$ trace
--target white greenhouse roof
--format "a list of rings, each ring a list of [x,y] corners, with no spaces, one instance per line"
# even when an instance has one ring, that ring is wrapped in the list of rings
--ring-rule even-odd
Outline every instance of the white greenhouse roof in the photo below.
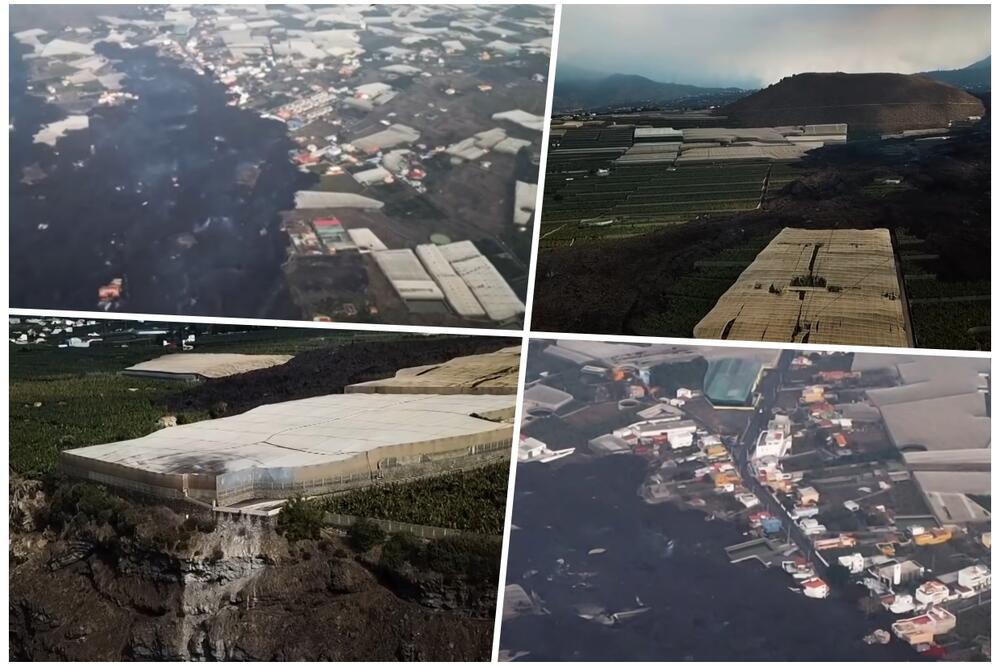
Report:
[[[389,394],[336,394],[261,406],[239,415],[163,429],[141,438],[93,446],[67,451],[68,455],[161,473],[223,473],[258,467],[270,468],[306,466],[340,461],[386,446],[416,443],[466,435],[475,435],[503,429],[509,426],[471,415],[513,409],[514,395],[411,395]]]

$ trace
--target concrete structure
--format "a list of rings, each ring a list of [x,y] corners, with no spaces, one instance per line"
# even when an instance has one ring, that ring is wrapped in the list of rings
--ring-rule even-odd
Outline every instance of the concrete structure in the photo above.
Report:
[[[912,646],[923,645],[933,643],[935,636],[951,631],[956,626],[956,618],[951,612],[939,607],[932,607],[924,614],[895,622],[892,626],[892,631],[898,638]]]
[[[915,591],[915,598],[918,603],[926,605],[941,603],[949,599],[950,593],[948,586],[936,580],[932,580],[921,584]]]
[[[537,192],[537,184],[517,181],[515,185],[515,197],[513,219],[515,225],[519,227],[526,227],[531,223],[533,218],[535,209]]]
[[[457,357],[443,363],[402,369],[398,371],[394,377],[355,384],[345,387],[345,393],[425,394],[485,394],[516,395],[520,363],[520,346],[513,346],[489,353]]]
[[[314,495],[367,486],[378,480],[400,480],[474,466],[493,459],[509,459],[515,398],[511,395],[386,395],[347,394],[323,396],[261,406],[243,414],[160,430],[141,438],[63,451],[60,460],[61,469],[69,475],[134,491],[169,498],[187,498],[225,506],[253,499],[279,499],[301,494]]]
[[[987,589],[991,587],[991,573],[989,567],[984,564],[976,564],[959,570],[957,579],[959,584],[963,587],[975,590]]]
[[[522,110],[509,110],[511,111],[499,112],[492,115],[493,120],[501,120],[508,121],[526,128],[536,131],[541,132],[544,127],[546,119],[542,116],[535,115]]]
[[[875,345],[904,347],[910,344],[889,230],[811,230],[787,228],[779,233],[720,298],[711,311],[695,326],[694,335],[699,338],[776,341],[780,342]]]
[[[773,466],[790,452],[792,440],[786,433],[780,430],[769,429],[762,432],[758,439],[752,455],[753,462],[759,466]]]
[[[541,458],[547,450],[546,443],[531,437],[522,437],[518,449],[518,462],[525,462]]]
[[[297,192],[295,196],[295,209],[348,208],[367,209],[371,210],[380,209],[385,205],[380,201],[352,193],[303,190]]]
[[[665,418],[638,422],[617,430],[612,433],[614,437],[627,441],[632,440],[644,445],[667,444],[673,449],[682,448],[693,445],[693,437],[698,427],[692,420],[677,420],[673,418]]]
[[[281,355],[218,353],[204,353],[189,352],[169,354],[136,364],[125,369],[122,374],[150,378],[185,379],[211,379],[225,377],[284,364],[291,359],[292,355]]]
[[[392,181],[392,175],[388,170],[380,166],[370,169],[353,173],[352,176],[360,184],[364,186],[369,186],[386,183]]]
[[[801,585],[803,589],[803,594],[807,597],[820,599],[828,597],[830,592],[830,588],[822,579],[814,577],[803,581]]]

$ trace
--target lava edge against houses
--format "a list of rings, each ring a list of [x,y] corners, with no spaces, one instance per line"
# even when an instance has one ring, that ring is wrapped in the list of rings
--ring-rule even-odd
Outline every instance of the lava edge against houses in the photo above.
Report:
[[[756,560],[766,568],[775,567],[789,574],[792,591],[814,599],[855,595],[869,612],[880,609],[899,618],[863,637],[866,643],[887,644],[894,636],[925,656],[942,656],[957,646],[949,637],[964,612],[991,603],[990,510],[972,501],[970,489],[989,473],[988,431],[984,448],[908,446],[896,411],[885,418],[881,411],[916,402],[948,400],[962,383],[965,406],[953,415],[983,411],[989,419],[989,362],[985,359],[930,359],[873,354],[779,351],[769,361],[723,358],[727,352],[750,354],[753,350],[715,350],[702,390],[681,385],[669,393],[651,376],[654,367],[695,358],[704,348],[561,341],[544,343],[539,355],[564,364],[527,376],[518,462],[572,464],[572,455],[633,455],[645,458],[650,466],[638,495],[649,504],[668,502],[706,512],[705,520],[732,520],[746,525],[747,540],[725,549],[731,563]],[[587,454],[572,447],[553,450],[534,433],[538,423],[585,413],[596,404],[616,403],[621,423],[631,414],[639,419],[589,440]],[[897,365],[951,362],[962,364],[946,388],[938,386],[907,395],[921,372],[900,373]],[[705,421],[720,410],[743,412],[747,423],[738,435]],[[815,455],[839,465],[822,468],[797,467],[792,461]],[[939,487],[948,469],[955,469],[952,493]],[[949,513],[960,496],[969,512],[962,516]],[[895,491],[909,495],[907,505],[894,506]],[[821,524],[824,515],[836,516],[834,527]],[[853,483],[852,493],[844,494],[845,480]],[[824,476],[831,470],[850,479]],[[576,366],[562,372],[567,361]],[[933,401],[923,408],[933,413]]]

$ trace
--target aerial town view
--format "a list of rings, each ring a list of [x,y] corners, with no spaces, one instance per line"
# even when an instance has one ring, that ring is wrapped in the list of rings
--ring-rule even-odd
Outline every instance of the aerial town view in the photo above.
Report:
[[[567,5],[562,14],[541,215],[532,329],[542,331],[982,350],[990,348],[990,6],[882,6],[612,7]],[[706,56],[691,59],[692,48]]]
[[[188,660],[443,660],[486,661],[491,657],[521,348],[510,339],[82,319],[10,318],[9,638],[11,660]]]
[[[504,660],[795,660],[989,660],[991,581],[990,359],[708,346],[631,344],[576,340],[533,340],[528,353],[500,645]]]
[[[22,5],[11,7],[10,79],[11,301],[14,306],[52,309],[507,328],[522,327],[530,261],[554,10],[544,5],[447,6],[413,5],[67,5],[42,7]]]

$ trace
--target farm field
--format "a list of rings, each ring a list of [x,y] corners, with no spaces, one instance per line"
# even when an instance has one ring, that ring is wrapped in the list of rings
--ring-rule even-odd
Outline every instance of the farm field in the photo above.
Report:
[[[509,468],[506,463],[498,463],[473,470],[451,473],[427,479],[370,487],[333,496],[324,501],[324,508],[330,512],[456,529],[483,534],[502,535],[504,526]]]
[[[989,331],[991,311],[989,299],[981,301],[947,301],[928,303],[911,303],[911,313],[916,341],[919,346],[927,348],[974,350],[990,350],[990,335]]]
[[[754,235],[738,246],[720,250],[709,258],[695,262],[693,271],[671,282],[664,287],[666,305],[648,314],[636,324],[637,333],[641,335],[692,335],[695,326],[712,308],[721,296],[736,280],[743,271],[773,238],[777,231]]]
[[[786,164],[752,163],[672,166],[668,164],[616,166],[607,161],[601,167],[597,161],[590,160],[559,163],[549,167],[545,183],[540,239],[540,249],[617,239],[646,234],[670,225],[680,224],[713,215],[727,215],[758,208],[767,190],[782,187],[796,177],[797,170]],[[599,167],[609,170],[608,175],[597,175]]]
[[[118,375],[114,370],[81,374],[60,373],[56,376],[42,376],[35,379],[12,378],[10,387],[9,460],[12,471],[34,477],[42,476],[54,471],[60,450],[144,436],[156,430],[159,418],[172,412],[165,406],[166,397],[177,390],[178,382],[159,380],[146,380]],[[198,420],[208,414],[192,412],[178,414],[178,422]]]
[[[180,424],[240,412],[260,404],[342,391],[345,383],[392,375],[400,367],[443,361],[460,355],[499,348],[505,341],[486,338],[457,338],[453,336],[421,336],[406,346],[394,342],[407,336],[399,333],[364,333],[282,328],[241,330],[218,329],[212,333],[199,332],[196,343],[198,352],[255,353],[285,353],[297,355],[289,367],[280,367],[203,382],[166,379],[146,379],[119,374],[128,366],[166,354],[159,336],[137,336],[131,324],[113,330],[104,323],[91,327],[77,327],[72,334],[85,336],[87,328],[97,328],[104,341],[85,349],[59,348],[57,340],[25,345],[10,344],[9,446],[11,470],[32,477],[43,477],[55,471],[60,450],[141,437],[157,430],[161,416],[176,415]],[[350,345],[350,359],[341,358],[330,351]],[[24,322],[15,326],[18,331],[45,324]]]
[[[930,251],[925,241],[904,232],[897,235],[897,242],[916,345],[921,347],[986,351],[990,349],[991,280],[942,280],[938,274],[940,261],[938,254]]]

